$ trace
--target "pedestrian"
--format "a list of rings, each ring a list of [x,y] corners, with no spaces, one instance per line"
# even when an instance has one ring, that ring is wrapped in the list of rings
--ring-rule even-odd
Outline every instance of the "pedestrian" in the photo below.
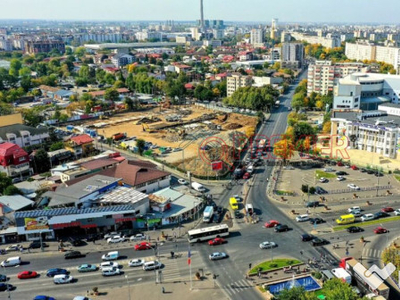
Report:
[[[166,288],[162,287],[162,293],[165,294],[165,289]]]
[[[95,246],[95,238],[93,236],[93,243]]]

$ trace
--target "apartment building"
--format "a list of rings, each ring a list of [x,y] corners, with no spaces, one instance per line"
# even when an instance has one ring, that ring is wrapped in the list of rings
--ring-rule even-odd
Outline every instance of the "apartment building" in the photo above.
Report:
[[[46,53],[50,52],[55,49],[59,51],[61,53],[65,53],[65,45],[63,41],[53,40],[42,40],[40,41],[27,41],[25,51],[29,54]]]
[[[305,41],[311,44],[320,44],[324,47],[329,48],[341,47],[341,41],[340,37],[334,36],[329,37],[317,36],[312,36],[310,35],[297,32],[293,32],[292,31],[291,36],[297,40],[301,41]]]
[[[262,47],[264,42],[264,32],[262,28],[253,28],[250,32],[250,43],[255,47]]]
[[[331,136],[337,136],[337,139],[346,138],[349,142],[349,148],[356,149],[376,153],[389,158],[396,158],[397,152],[397,143],[399,136],[400,116],[389,115],[385,112],[381,111],[363,112],[360,110],[333,110],[331,118]]]
[[[227,96],[229,97],[237,90],[241,87],[247,87],[252,85],[252,76],[242,75],[239,73],[233,73],[232,75],[228,76],[227,77]]]
[[[349,59],[353,59],[361,61],[366,60],[373,60],[390,64],[394,66],[397,71],[400,65],[400,48],[387,46],[377,46],[373,44],[366,42],[359,42],[357,43],[346,43],[345,50],[345,54]]]
[[[284,43],[282,44],[281,57],[281,61],[284,62],[289,62],[293,63],[297,62],[298,68],[302,67],[304,63],[305,52],[304,51],[304,45],[301,43]]]
[[[309,95],[314,92],[324,95],[328,94],[328,92],[333,91],[334,86],[336,85],[339,79],[356,72],[367,72],[369,68],[362,63],[355,63],[351,62],[347,63],[336,63],[336,64],[331,61],[316,61],[314,64],[309,65],[308,71],[308,75],[307,94]]]
[[[333,105],[335,109],[352,109],[375,110],[381,105],[387,103],[399,103],[400,95],[400,75],[381,74],[373,73],[354,73],[339,80],[337,86],[334,87],[334,101]]]

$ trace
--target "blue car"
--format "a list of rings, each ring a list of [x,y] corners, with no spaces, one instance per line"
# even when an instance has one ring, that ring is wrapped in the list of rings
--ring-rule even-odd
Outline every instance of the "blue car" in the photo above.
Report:
[[[54,268],[53,269],[49,269],[46,274],[47,277],[54,277],[55,275],[59,275],[68,274],[68,271],[66,269]]]
[[[33,300],[56,300],[55,298],[43,295],[38,295],[34,297]]]

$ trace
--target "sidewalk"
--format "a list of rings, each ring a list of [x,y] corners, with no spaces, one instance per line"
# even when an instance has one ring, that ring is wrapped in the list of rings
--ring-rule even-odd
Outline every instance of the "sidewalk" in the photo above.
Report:
[[[190,281],[175,283],[164,283],[158,284],[152,283],[136,284],[134,285],[130,283],[130,287],[128,289],[126,280],[121,281],[121,285],[125,285],[122,287],[118,287],[109,289],[105,292],[103,292],[101,287],[99,287],[99,292],[104,294],[97,296],[90,295],[90,299],[102,299],[125,300],[142,299],[184,299],[199,300],[222,299],[229,299],[219,287],[215,287],[211,276],[200,281],[193,279],[193,289],[190,290]],[[162,293],[163,286],[165,293]]]

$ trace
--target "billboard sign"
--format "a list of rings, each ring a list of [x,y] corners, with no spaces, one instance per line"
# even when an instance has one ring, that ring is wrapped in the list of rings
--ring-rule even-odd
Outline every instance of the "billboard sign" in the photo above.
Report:
[[[38,230],[49,229],[48,220],[47,216],[39,216],[41,217],[33,218],[24,218],[25,225],[25,229],[26,231],[33,230]]]

